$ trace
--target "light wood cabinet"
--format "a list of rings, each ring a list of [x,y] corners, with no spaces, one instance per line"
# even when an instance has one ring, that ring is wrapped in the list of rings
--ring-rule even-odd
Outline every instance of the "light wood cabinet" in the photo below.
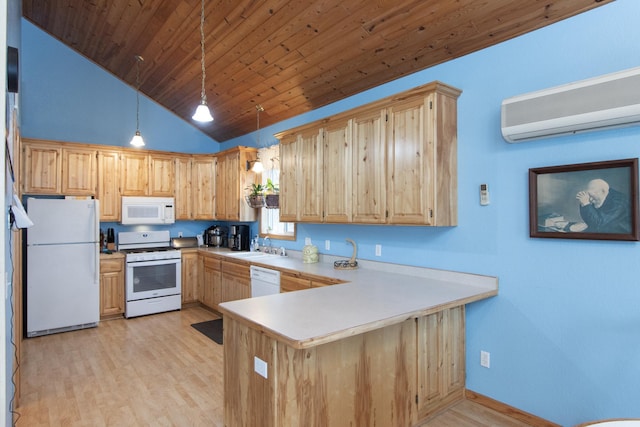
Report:
[[[181,252],[181,270],[182,274],[181,279],[181,301],[183,305],[185,304],[194,303],[199,301],[199,269],[200,271],[199,264],[201,261],[201,257],[197,251],[197,249],[183,249]]]
[[[170,155],[158,154],[153,153],[149,155],[149,177],[148,196],[165,197],[174,197],[175,169],[175,157]]]
[[[293,134],[281,136],[279,149],[280,153],[280,165],[281,163],[279,186],[280,190],[279,203],[279,218],[280,222],[298,222],[298,183],[297,176],[299,167],[298,162],[297,136]]]
[[[324,144],[323,154],[324,158],[323,165],[324,174],[323,179],[324,184],[323,189],[323,221],[330,223],[347,223],[352,221],[352,120],[340,120],[325,125],[323,138]]]
[[[96,190],[97,170],[96,166],[97,160],[97,150],[93,149],[71,148],[66,147],[62,149],[62,193],[66,195],[91,196],[96,195]]]
[[[250,268],[248,264],[233,262],[225,260],[221,261],[222,273],[222,285],[221,302],[232,301],[251,297]]]
[[[322,222],[323,214],[323,141],[322,129],[313,128],[296,134],[294,138],[282,139],[280,147],[280,156],[285,162],[281,167],[283,171],[287,168],[285,173],[280,175],[280,201],[286,198],[285,204],[280,206],[280,222]]]
[[[125,286],[124,271],[125,261],[124,256],[112,255],[107,258],[101,255],[100,266],[100,319],[123,316],[125,309]]]
[[[465,318],[464,305],[444,310],[418,319],[418,325],[418,363],[417,367],[418,383],[418,411],[420,420],[441,409],[454,401],[462,399],[465,385]]]
[[[311,281],[307,278],[300,277],[300,275],[295,275],[288,273],[281,272],[280,281],[280,292],[286,292],[302,290],[309,289],[311,286]]]
[[[353,120],[353,139],[352,196],[353,222],[378,224],[386,221],[386,208],[385,161],[385,142],[384,138],[385,112],[379,109],[358,113]]]
[[[218,304],[222,301],[222,295],[223,281],[221,265],[221,260],[213,256],[205,255],[203,258],[203,271],[202,286],[200,300],[206,306],[213,309],[217,309]]]
[[[452,226],[457,224],[457,99],[461,91],[439,82],[434,82],[326,119],[278,134],[281,144],[280,220],[290,222],[318,222]],[[316,148],[318,140],[322,143],[324,152]],[[323,170],[325,175],[318,177],[315,173]]]
[[[220,220],[247,221],[255,221],[257,218],[257,210],[248,206],[244,198],[248,187],[257,180],[256,174],[251,171],[247,171],[247,161],[255,160],[257,156],[257,150],[253,148],[243,147],[237,147],[226,151],[217,155],[216,168],[216,219]]]
[[[98,184],[97,195],[97,199],[99,199],[100,211],[100,220],[108,222],[116,222],[121,220],[121,201],[119,173],[120,167],[120,153],[117,151],[104,151],[100,150],[97,156],[97,168],[98,172],[97,177]]]
[[[122,196],[144,196],[148,195],[149,169],[149,157],[146,153],[126,152],[121,153],[121,192]]]
[[[188,220],[192,219],[192,193],[191,189],[192,181],[192,160],[190,156],[181,156],[175,158],[175,183],[174,187],[175,207],[175,220]]]
[[[192,219],[201,220],[210,220],[214,219],[215,207],[215,197],[214,193],[215,183],[215,157],[211,156],[198,156],[193,159],[192,164]]]
[[[36,141],[29,141],[25,139],[22,143],[24,152],[23,150],[24,165],[22,169],[24,171],[23,190],[23,194],[61,194],[62,149],[58,146],[54,146],[51,144],[41,144]]]

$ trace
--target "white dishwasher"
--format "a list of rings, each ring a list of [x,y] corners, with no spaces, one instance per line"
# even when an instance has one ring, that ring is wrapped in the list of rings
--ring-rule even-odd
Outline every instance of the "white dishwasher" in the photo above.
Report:
[[[255,297],[276,294],[280,293],[280,271],[254,266],[250,266],[251,288],[251,297]]]

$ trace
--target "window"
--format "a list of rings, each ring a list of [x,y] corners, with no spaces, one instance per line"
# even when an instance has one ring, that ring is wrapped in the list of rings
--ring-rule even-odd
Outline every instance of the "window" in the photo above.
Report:
[[[260,236],[264,237],[268,235],[271,238],[286,240],[296,240],[296,230],[295,223],[283,223],[279,221],[279,209],[272,209],[262,208],[260,214]],[[277,189],[279,182],[279,169],[280,165],[279,158],[279,145],[275,145],[261,149],[257,152],[264,167],[262,174],[262,183],[264,186],[269,178]]]

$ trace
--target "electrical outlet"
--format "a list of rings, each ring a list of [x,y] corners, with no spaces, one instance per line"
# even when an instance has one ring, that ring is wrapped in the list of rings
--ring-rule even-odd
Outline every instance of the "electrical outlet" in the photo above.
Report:
[[[376,244],[375,247],[375,256],[381,257],[382,246],[380,244]]]
[[[490,368],[490,353],[485,351],[481,351],[480,354],[480,362],[481,366],[486,368]]]
[[[312,244],[311,239],[310,237],[306,237],[305,240],[305,245],[310,245]]]
[[[330,240],[325,240],[325,250],[330,250]]]
[[[267,362],[261,359],[256,356],[254,356],[254,371],[260,375],[265,378],[268,378],[268,366]]]
[[[183,232],[181,231],[179,232],[178,233],[178,237],[181,238],[183,237]]]

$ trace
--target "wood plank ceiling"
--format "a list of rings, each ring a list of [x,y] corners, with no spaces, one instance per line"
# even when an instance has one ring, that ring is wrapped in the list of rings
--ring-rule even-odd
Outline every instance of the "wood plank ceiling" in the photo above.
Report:
[[[384,83],[523,34],[607,3],[614,0],[283,0],[205,0],[206,92],[215,122],[197,127],[220,142],[256,130],[256,103],[265,107],[260,117],[261,126],[266,126],[339,100]],[[200,0],[23,0],[23,16],[31,22],[135,88],[135,54],[146,59],[141,68],[142,92],[189,122],[200,97]]]

